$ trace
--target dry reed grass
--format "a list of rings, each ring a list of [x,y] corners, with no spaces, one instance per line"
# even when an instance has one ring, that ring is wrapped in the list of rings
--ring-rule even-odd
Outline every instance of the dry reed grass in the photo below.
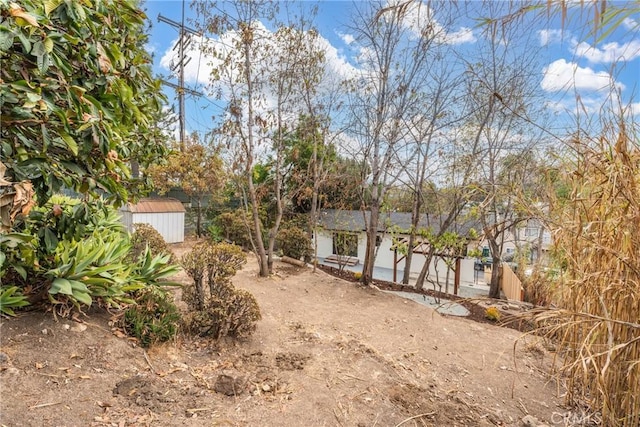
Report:
[[[602,419],[603,425],[619,427],[640,427],[640,148],[622,123],[614,128],[604,129],[602,136],[594,141],[578,141],[575,146],[578,157],[577,167],[571,176],[572,192],[570,199],[552,206],[561,225],[554,232],[554,243],[563,255],[559,292],[556,296],[558,309],[541,311],[536,317],[541,331],[557,339],[559,371],[567,381],[569,404],[577,405],[586,403]]]

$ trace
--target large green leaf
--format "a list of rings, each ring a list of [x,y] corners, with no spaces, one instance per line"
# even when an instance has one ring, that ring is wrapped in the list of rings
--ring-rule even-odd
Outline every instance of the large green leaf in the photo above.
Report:
[[[44,236],[45,246],[48,252],[51,253],[55,250],[58,244],[58,239],[54,232],[48,227],[47,227],[45,228],[44,229]]]
[[[15,286],[5,288],[0,288],[0,313],[11,316],[15,316],[14,308],[18,308],[28,306],[29,302],[25,296],[21,294],[19,288]]]
[[[63,3],[63,0],[44,0],[44,7],[45,15],[48,16],[59,6]]]
[[[48,292],[53,295],[57,294],[72,295],[73,291],[72,286],[70,281],[64,278],[57,278],[54,279]]]

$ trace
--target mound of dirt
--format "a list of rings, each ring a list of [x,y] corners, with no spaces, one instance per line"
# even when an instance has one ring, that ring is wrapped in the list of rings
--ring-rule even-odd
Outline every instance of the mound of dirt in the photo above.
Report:
[[[517,331],[457,318],[443,317],[425,306],[375,290],[363,288],[322,272],[276,263],[276,274],[268,278],[257,278],[257,265],[252,259],[234,279],[234,284],[255,294],[263,316],[253,336],[245,341],[223,340],[216,342],[181,336],[174,342],[145,351],[110,325],[110,314],[92,309],[82,323],[55,319],[49,314],[30,312],[0,323],[0,378],[2,385],[0,425],[12,426],[316,426],[325,425],[348,426],[519,426],[526,414],[547,422],[560,410],[556,387],[545,375],[552,357],[532,337],[524,337]],[[176,280],[188,282],[184,272]]]

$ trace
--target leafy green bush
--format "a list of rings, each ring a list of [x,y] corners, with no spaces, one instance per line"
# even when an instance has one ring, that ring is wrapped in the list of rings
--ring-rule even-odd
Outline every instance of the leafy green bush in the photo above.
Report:
[[[21,294],[17,286],[11,286],[13,287],[0,288],[0,314],[7,316],[15,316],[15,312],[12,310],[14,309],[22,307],[29,305],[28,301],[27,301],[25,296]]]
[[[131,252],[130,252],[132,260],[137,260],[143,253],[146,247],[148,246],[153,256],[162,255],[170,255],[169,261],[174,263],[174,256],[169,246],[165,241],[161,234],[151,225],[142,223],[137,223],[133,225],[135,231],[131,237]]]
[[[293,227],[283,228],[279,232],[277,238],[277,242],[284,255],[296,259],[303,259],[308,260],[313,253],[310,236],[305,231],[298,227],[294,226]]]
[[[222,229],[219,224],[214,223],[210,223],[206,228],[206,233],[211,240],[216,243],[222,242],[224,239],[224,233]]]
[[[249,248],[251,244],[250,228],[245,219],[246,213],[242,210],[239,209],[234,212],[226,212],[219,215],[215,220],[215,224],[219,226],[225,239],[238,245],[244,248]]]
[[[6,179],[14,183],[24,182],[32,185],[37,194],[39,203],[45,203],[52,194],[64,187],[88,194],[103,192],[111,199],[121,203],[126,201],[129,193],[150,187],[148,176],[136,177],[130,173],[130,160],[136,160],[143,168],[163,158],[168,151],[163,144],[158,143],[159,131],[156,123],[162,114],[163,96],[151,69],[151,56],[145,48],[147,20],[138,0],[102,1],[21,0],[17,1],[0,1],[0,56],[2,75],[0,111],[2,118],[2,142],[0,146],[0,159],[7,164]],[[100,24],[108,16],[108,25]]]
[[[131,246],[115,208],[105,205],[101,200],[83,201],[62,196],[54,196],[43,206],[32,210],[29,216],[14,226],[17,232],[0,235],[0,288],[5,289],[18,288],[11,292],[10,304],[3,304],[3,313],[11,314],[4,309],[20,308],[15,298],[23,302],[53,304],[60,315],[68,314],[75,309],[79,310],[84,306],[89,306],[95,301],[112,306],[131,303],[130,294],[149,285],[167,284],[163,280],[177,272],[177,267],[170,265],[167,256],[152,257],[148,249],[137,261],[132,262],[126,258]]]
[[[124,313],[122,323],[126,333],[139,339],[142,346],[146,348],[155,343],[168,341],[176,335],[177,329],[180,322],[180,314],[172,299],[171,295],[158,288],[153,287],[149,287],[137,292],[134,296],[135,304],[131,305]]]

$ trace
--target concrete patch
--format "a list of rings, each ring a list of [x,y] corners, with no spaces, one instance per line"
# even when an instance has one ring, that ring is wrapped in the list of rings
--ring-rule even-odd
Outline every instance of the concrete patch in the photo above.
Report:
[[[465,307],[457,303],[447,300],[441,298],[439,303],[431,296],[408,292],[398,291],[382,291],[384,292],[396,295],[408,299],[412,300],[435,310],[441,314],[465,317],[469,315],[470,313]]]

